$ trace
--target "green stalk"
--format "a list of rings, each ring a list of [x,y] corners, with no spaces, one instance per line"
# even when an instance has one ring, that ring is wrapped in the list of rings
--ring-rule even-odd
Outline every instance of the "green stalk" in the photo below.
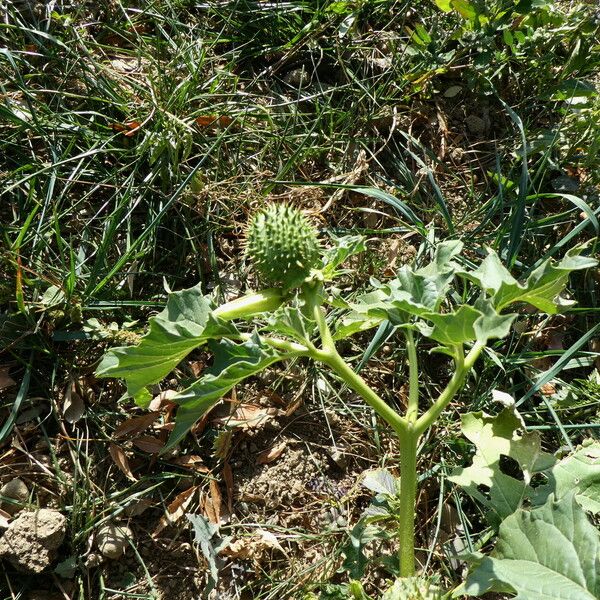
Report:
[[[412,424],[409,424],[409,429],[404,436],[399,436],[400,450],[400,500],[398,512],[399,567],[401,577],[409,577],[415,575],[415,558],[414,554],[415,540],[415,511],[417,488],[417,448],[418,436],[413,429]]]
[[[280,288],[270,288],[255,293],[246,295],[229,302],[218,307],[212,312],[213,316],[227,321],[239,318],[249,318],[261,313],[270,312],[274,311],[281,306],[285,299]]]
[[[408,424],[406,420],[395,411],[377,394],[371,389],[368,385],[342,358],[334,348],[334,352],[324,351],[319,351],[311,352],[312,357],[328,365],[344,382],[349,387],[359,394],[372,409],[391,426],[400,439],[408,433]]]
[[[484,343],[476,342],[465,358],[462,345],[456,347],[455,367],[455,371],[451,379],[445,388],[433,404],[415,423],[414,429],[417,436],[422,435],[437,419],[463,385],[467,374],[473,367],[484,347]]]
[[[427,412],[419,418],[418,413],[419,387],[417,351],[412,331],[408,329],[405,333],[409,366],[409,398],[406,417],[402,417],[368,386],[366,382],[350,367],[338,353],[322,309],[313,290],[305,288],[304,293],[308,306],[312,306],[312,313],[319,329],[322,345],[320,351],[309,342],[307,355],[329,366],[342,380],[347,386],[357,392],[374,411],[392,427],[398,438],[400,447],[400,495],[398,513],[399,567],[401,577],[409,577],[415,575],[415,510],[417,490],[417,446],[419,438],[435,421],[462,386],[467,375],[485,346],[477,342],[465,358],[462,345],[455,348],[455,372],[447,386]]]
[[[416,347],[412,330],[408,329],[405,331],[406,343],[409,367],[409,397],[406,418],[409,423],[413,423],[418,419],[419,387],[418,361]]]

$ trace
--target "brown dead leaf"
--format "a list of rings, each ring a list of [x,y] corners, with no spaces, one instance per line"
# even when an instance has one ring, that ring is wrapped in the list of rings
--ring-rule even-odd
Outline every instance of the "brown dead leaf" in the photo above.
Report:
[[[152,436],[141,436],[134,439],[133,444],[138,448],[143,451],[151,454],[155,454],[161,451],[165,444],[165,441]]]
[[[164,407],[168,407],[175,404],[171,400],[178,393],[174,390],[167,390],[163,391],[153,398],[148,407],[149,410],[153,411],[157,411]]]
[[[233,473],[229,462],[225,461],[222,472],[223,478],[226,488],[227,500],[228,512],[231,514],[233,511],[233,500],[234,492],[233,477]]]
[[[286,418],[290,416],[295,413],[297,409],[301,406],[304,400],[303,399],[302,394],[299,398],[289,405],[289,407],[285,410],[284,415]]]
[[[388,276],[395,274],[396,270],[396,264],[401,250],[403,246],[403,241],[400,239],[390,239],[384,250],[384,256],[386,264],[384,271],[384,274]]]
[[[233,432],[229,430],[218,432],[213,442],[214,454],[215,458],[226,460],[231,450],[232,444]]]
[[[188,454],[177,457],[170,461],[172,464],[201,473],[208,473],[209,469],[204,464],[202,459],[200,456],[192,454]]]
[[[232,415],[228,416],[213,418],[213,423],[227,426],[231,428],[246,430],[261,427],[270,420],[277,414],[277,410],[272,408],[266,408],[259,405],[249,404],[239,404]]]
[[[191,503],[198,486],[193,486],[178,494],[175,498],[167,507],[166,513],[161,518],[157,526],[153,532],[151,537],[155,538],[162,530],[178,521],[185,513],[188,507]]]
[[[16,383],[9,375],[9,366],[2,366],[0,369],[0,391],[16,385]]]
[[[205,363],[202,361],[196,360],[198,361],[190,361],[189,363],[189,367],[192,373],[195,377],[199,377],[204,369]]]
[[[251,536],[235,540],[229,543],[221,552],[221,554],[232,558],[250,559],[257,563],[268,557],[267,553],[273,550],[277,550],[287,556],[287,554],[273,533],[262,529],[257,529]]]
[[[117,445],[113,443],[109,443],[109,453],[118,468],[125,474],[127,478],[133,481],[137,481],[137,478],[133,474],[129,465],[128,459],[122,448]]]
[[[210,482],[209,486],[210,494],[204,496],[202,509],[204,513],[210,522],[218,525],[221,521],[222,503],[222,496],[217,482],[213,478]]]
[[[554,395],[556,392],[556,386],[551,382],[549,382],[544,384],[540,387],[540,391],[543,395],[548,396]]]
[[[81,419],[85,411],[85,404],[82,398],[77,391],[77,386],[75,380],[71,379],[70,380],[65,390],[63,405],[63,416],[68,423],[73,424]]]
[[[284,451],[288,443],[284,440],[278,444],[273,445],[269,448],[262,452],[257,455],[256,462],[258,464],[268,464],[274,461],[280,457]]]
[[[157,420],[160,414],[157,410],[143,415],[127,419],[117,427],[113,434],[114,438],[118,439],[136,435],[144,431],[153,423]]]
[[[204,115],[196,117],[196,122],[198,126],[203,127],[208,127],[210,128],[218,126],[224,128],[230,125],[234,121],[231,117],[223,115]]]
[[[124,123],[120,123],[116,122],[111,124],[111,129],[116,132],[122,134],[127,137],[131,137],[140,129],[142,125],[140,122],[134,120]]]

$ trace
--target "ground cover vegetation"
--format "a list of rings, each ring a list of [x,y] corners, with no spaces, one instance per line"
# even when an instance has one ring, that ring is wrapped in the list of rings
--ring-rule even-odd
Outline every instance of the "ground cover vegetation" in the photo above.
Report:
[[[505,1],[150,2],[42,3],[5,1],[0,4],[1,233],[0,324],[0,545],[2,598],[386,598],[594,598],[598,596],[598,524],[599,492],[597,271],[600,18],[595,2]],[[259,315],[241,321],[239,297],[266,286],[245,252],[246,226],[263,208],[284,205],[299,208],[318,233],[318,253],[307,246],[313,272],[295,271],[294,286],[271,280]],[[132,356],[159,332],[169,344],[153,351],[165,371],[135,379],[134,371],[118,372],[114,357]],[[317,352],[331,330],[339,360],[310,360],[301,349],[281,363],[280,349],[260,345],[266,334]],[[433,410],[412,453],[391,413],[416,424]],[[211,380],[219,389],[201,409],[181,399]],[[322,292],[308,312],[305,276]],[[467,375],[457,348],[479,355]],[[415,483],[413,512],[401,495]],[[368,404],[356,380],[378,395]]]

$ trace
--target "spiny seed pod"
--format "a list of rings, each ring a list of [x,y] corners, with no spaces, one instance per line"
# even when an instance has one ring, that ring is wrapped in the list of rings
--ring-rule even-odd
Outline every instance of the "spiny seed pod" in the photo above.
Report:
[[[409,600],[441,600],[444,596],[442,589],[434,582],[429,580],[424,577],[415,576],[413,577],[397,579],[392,587],[385,592],[380,600],[394,600],[398,599]]]
[[[286,288],[292,288],[300,285],[319,261],[319,247],[316,230],[299,210],[287,205],[278,204],[270,206],[254,215],[249,224],[247,234],[246,251],[258,272],[267,282],[281,284]]]

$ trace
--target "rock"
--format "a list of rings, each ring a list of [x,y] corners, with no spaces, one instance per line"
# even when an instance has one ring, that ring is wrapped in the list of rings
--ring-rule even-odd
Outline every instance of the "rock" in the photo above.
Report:
[[[4,501],[0,505],[3,510],[12,515],[21,510],[23,504],[27,503],[29,496],[29,491],[27,486],[23,480],[19,478],[14,478],[6,483],[0,490],[0,496],[6,497],[14,500],[17,504]]]
[[[479,135],[484,133],[486,128],[484,120],[479,117],[475,115],[470,115],[466,117],[465,122],[470,132],[474,134]]]
[[[103,556],[110,559],[116,559],[121,557],[125,552],[129,544],[128,540],[133,538],[133,532],[128,526],[111,524],[103,527],[96,533],[96,545]]]
[[[58,549],[64,540],[66,529],[66,519],[60,512],[50,509],[40,509],[34,512],[22,512],[10,525],[0,540],[0,557],[4,557],[18,570],[33,573],[41,573],[54,561]]]

